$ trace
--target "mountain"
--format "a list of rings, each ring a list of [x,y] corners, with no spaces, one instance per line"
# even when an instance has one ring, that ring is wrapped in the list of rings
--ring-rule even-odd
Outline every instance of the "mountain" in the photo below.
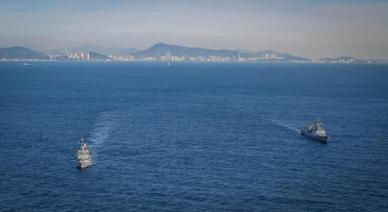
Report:
[[[105,55],[95,52],[89,52],[90,60],[111,60],[111,58]]]
[[[46,55],[40,52],[35,51],[24,47],[20,47],[16,46],[18,47],[0,48],[0,59],[13,59],[22,60],[26,59],[39,60],[46,60],[50,58]]]
[[[83,46],[75,47],[64,49],[51,51],[54,52],[52,53],[61,51],[76,52],[97,52],[106,55],[127,55],[132,54],[141,50],[134,48],[129,48],[113,47],[109,47],[90,45],[85,45]]]
[[[294,62],[296,61],[301,62],[310,62],[311,60],[306,58],[295,56],[285,53],[281,53],[270,50],[255,52],[256,51],[240,50],[232,50],[224,49],[218,50],[201,48],[193,47],[188,47],[163,43],[158,43],[145,50],[137,52],[131,55],[137,58],[148,57],[159,57],[165,55],[169,55],[181,57],[212,57],[210,56],[217,57],[229,58],[232,60],[248,61],[252,62],[269,61]]]
[[[145,50],[137,52],[133,54],[136,57],[157,57],[159,56],[168,54],[176,56],[197,57],[201,57],[201,56],[205,57],[212,56],[233,57],[236,56],[237,51],[229,50],[217,50],[201,48],[192,47],[188,47],[176,45],[167,44],[163,43],[158,43]]]

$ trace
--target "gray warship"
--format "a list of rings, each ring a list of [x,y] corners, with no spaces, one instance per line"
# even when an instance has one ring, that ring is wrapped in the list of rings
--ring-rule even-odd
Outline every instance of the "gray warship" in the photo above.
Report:
[[[80,146],[78,150],[77,151],[77,155],[76,153],[78,164],[78,168],[83,169],[88,167],[92,165],[92,162],[88,146],[84,141],[84,139],[82,136]]]
[[[301,133],[302,135],[307,137],[318,141],[323,143],[327,143],[329,138],[326,133],[325,128],[324,130],[322,120],[316,119],[318,120],[315,120],[301,129]]]

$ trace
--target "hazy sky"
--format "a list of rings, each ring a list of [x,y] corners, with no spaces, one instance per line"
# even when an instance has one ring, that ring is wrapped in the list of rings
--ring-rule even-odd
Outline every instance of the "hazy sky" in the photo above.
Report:
[[[232,49],[264,50],[269,49],[314,58],[319,57],[347,55],[371,59],[388,59],[388,0],[338,0],[291,0],[287,1],[253,0],[195,0],[191,1],[179,0],[135,0],[131,1],[115,0],[0,0],[0,47],[20,45],[42,50],[89,45],[146,48],[158,42],[162,42],[192,46],[219,49],[223,48]]]

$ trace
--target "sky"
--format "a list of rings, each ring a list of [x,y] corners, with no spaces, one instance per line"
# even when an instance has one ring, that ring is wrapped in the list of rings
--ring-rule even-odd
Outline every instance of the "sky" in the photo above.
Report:
[[[183,0],[23,0],[0,0],[0,47],[19,46],[24,46],[43,51],[87,45],[95,45],[107,47],[130,47],[145,49],[158,42],[215,49],[242,49],[258,51],[268,49],[311,58],[347,56],[353,56],[365,59],[388,59],[388,0],[283,0],[197,0],[193,1]]]

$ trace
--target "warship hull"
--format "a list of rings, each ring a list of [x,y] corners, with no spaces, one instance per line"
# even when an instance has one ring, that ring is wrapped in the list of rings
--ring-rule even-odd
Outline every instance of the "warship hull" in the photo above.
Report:
[[[79,162],[77,167],[80,169],[84,169],[92,165],[92,163],[90,162]]]
[[[323,143],[327,144],[328,142],[328,136],[321,136],[311,133],[304,129],[302,129],[301,132],[302,135],[304,136],[320,142]]]
[[[79,169],[83,169],[88,167],[92,165],[92,161],[90,155],[90,153],[88,147],[86,143],[81,143],[79,150],[78,150],[76,155]],[[83,142],[83,138],[82,137],[81,142]]]

